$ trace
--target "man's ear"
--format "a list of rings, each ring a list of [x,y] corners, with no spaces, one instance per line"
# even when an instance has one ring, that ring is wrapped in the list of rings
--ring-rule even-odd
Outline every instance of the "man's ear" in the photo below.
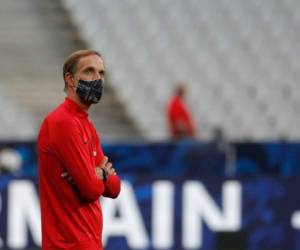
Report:
[[[65,82],[68,88],[69,87],[75,87],[75,80],[73,76],[70,72],[67,72],[64,77]]]

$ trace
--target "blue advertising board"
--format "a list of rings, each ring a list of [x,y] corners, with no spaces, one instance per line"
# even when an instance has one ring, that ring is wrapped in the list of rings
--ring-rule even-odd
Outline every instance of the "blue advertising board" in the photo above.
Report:
[[[203,177],[190,179],[174,178],[154,179],[149,176],[142,176],[131,181],[123,180],[121,196],[117,199],[113,200],[103,198],[101,201],[104,213],[104,243],[107,249],[195,249],[212,250],[217,248],[220,244],[222,234],[234,235],[234,243],[223,239],[223,245],[234,247],[238,244],[242,247],[237,249],[300,249],[300,199],[297,195],[300,179],[299,177],[289,178],[281,178],[266,176],[254,177],[243,179],[228,179]],[[40,246],[40,220],[38,196],[36,180],[32,178],[1,176],[1,192],[0,229],[1,247],[18,248],[24,249],[29,247]]]
[[[278,144],[235,144],[236,160],[236,175],[230,178],[225,176],[226,156],[216,145],[195,143],[178,143],[176,144],[156,144],[106,145],[104,151],[112,160],[122,179],[122,192],[117,200],[101,199],[104,216],[104,226],[103,239],[106,249],[201,249],[205,250],[226,249],[276,250],[281,249],[300,250],[300,199],[297,195],[300,181],[299,168],[299,144],[289,144],[287,148]],[[34,143],[5,143],[0,148],[0,155],[6,147],[12,149],[22,156],[22,170],[13,174],[0,174],[0,249],[20,249],[37,248],[41,246],[39,200],[37,184],[37,176],[36,151]]]

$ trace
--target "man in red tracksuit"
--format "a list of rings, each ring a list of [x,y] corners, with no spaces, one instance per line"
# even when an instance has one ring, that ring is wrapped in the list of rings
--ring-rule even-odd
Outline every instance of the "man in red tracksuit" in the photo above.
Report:
[[[112,198],[116,198],[120,191],[120,180],[108,159],[103,153],[98,136],[94,127],[88,117],[88,110],[92,104],[98,103],[102,96],[103,82],[105,74],[105,70],[102,58],[98,52],[87,50],[82,50],[71,54],[65,62],[63,72],[67,97],[64,102],[48,115],[43,122],[38,137],[39,169],[40,197],[42,221],[42,250],[57,250],[61,249],[76,250],[102,250],[102,214],[99,199],[101,195]]]
[[[168,104],[167,109],[167,117],[169,125],[170,130],[170,134],[172,138],[173,139],[177,139],[194,138],[195,136],[195,126],[191,115],[184,101],[185,91],[184,85],[180,84],[176,87],[175,94],[172,98]]]

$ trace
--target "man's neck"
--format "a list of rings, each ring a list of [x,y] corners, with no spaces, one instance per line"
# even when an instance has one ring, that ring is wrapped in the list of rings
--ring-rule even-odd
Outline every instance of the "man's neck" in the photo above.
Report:
[[[78,96],[70,95],[68,95],[68,99],[69,98],[75,102],[80,108],[87,112],[88,112],[89,108],[90,108],[91,104],[86,103],[81,100]]]

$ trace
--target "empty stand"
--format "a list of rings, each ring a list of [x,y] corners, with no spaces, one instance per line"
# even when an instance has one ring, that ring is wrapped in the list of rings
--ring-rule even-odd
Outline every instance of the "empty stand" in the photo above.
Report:
[[[2,0],[0,11],[0,42],[1,56],[0,60],[1,110],[0,138],[7,138],[11,140],[24,138],[31,139],[35,138],[41,121],[47,113],[64,100],[62,72],[62,66],[65,58],[70,52],[87,47],[80,39],[60,1],[44,0]],[[91,114],[103,140],[118,140],[143,138],[141,134],[116,96],[108,81],[105,86],[105,93],[102,103],[92,108]],[[14,107],[9,109],[5,106]]]
[[[177,0],[157,0],[149,1],[127,0],[112,1],[100,0],[63,0],[64,6],[69,10],[73,21],[79,28],[82,38],[92,47],[102,51],[110,69],[111,79],[119,97],[126,105],[128,111],[148,137],[152,139],[167,138],[166,124],[164,115],[166,103],[176,82],[183,80],[187,82],[189,90],[188,101],[194,113],[200,138],[205,139],[211,138],[215,127],[222,127],[229,138],[234,139],[266,140],[284,138],[292,140],[300,138],[300,119],[296,112],[300,109],[298,80],[300,72],[299,45],[300,3],[296,0],[254,0],[250,1],[228,0],[191,0],[187,1]]]

